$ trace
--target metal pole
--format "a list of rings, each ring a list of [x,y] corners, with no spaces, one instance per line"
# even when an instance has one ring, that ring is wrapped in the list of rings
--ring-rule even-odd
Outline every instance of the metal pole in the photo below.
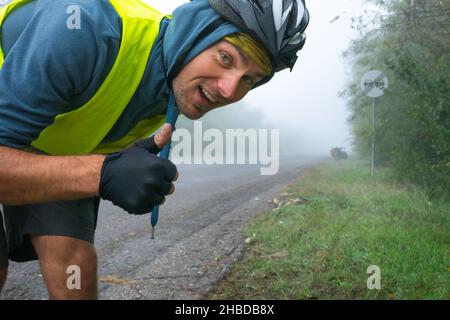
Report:
[[[375,117],[376,99],[374,98],[372,98],[372,170],[371,168],[372,177],[374,177],[375,171]]]

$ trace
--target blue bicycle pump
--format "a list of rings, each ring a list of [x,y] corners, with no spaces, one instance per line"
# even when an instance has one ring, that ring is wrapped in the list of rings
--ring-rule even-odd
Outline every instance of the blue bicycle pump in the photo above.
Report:
[[[172,92],[169,99],[168,108],[166,118],[166,122],[170,124],[172,128],[172,131],[175,131],[175,125],[180,112],[180,111],[176,104],[175,98],[173,92]],[[151,238],[154,239],[154,230],[159,218],[159,206],[155,206],[152,211],[151,215],[151,219],[152,233]],[[168,160],[171,146],[171,138],[169,140],[160,153],[160,157]]]

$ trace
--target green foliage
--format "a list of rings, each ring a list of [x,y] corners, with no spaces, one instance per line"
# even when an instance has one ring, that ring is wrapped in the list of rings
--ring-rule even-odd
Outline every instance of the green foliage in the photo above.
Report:
[[[361,26],[361,37],[352,43],[351,47],[345,55],[353,67],[351,84],[344,94],[348,100],[352,114],[349,120],[352,126],[355,138],[354,147],[361,155],[369,155],[371,147],[371,114],[369,98],[362,96],[359,86],[360,77],[370,69],[382,70],[389,76],[390,87],[382,98],[377,99],[376,147],[378,163],[388,163],[393,165],[399,177],[425,187],[435,195],[450,196],[450,40],[449,34],[450,0],[436,1],[414,0],[387,0],[385,1],[369,1],[379,6],[381,14],[377,15],[374,22],[377,27],[367,31]]]

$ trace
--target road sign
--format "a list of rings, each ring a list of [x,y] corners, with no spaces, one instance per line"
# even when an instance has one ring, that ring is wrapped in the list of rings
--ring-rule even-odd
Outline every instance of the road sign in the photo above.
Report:
[[[372,171],[372,178],[375,174],[375,123],[376,115],[375,111],[376,105],[376,98],[381,97],[384,93],[384,92],[388,87],[388,78],[381,71],[373,70],[368,72],[362,77],[361,82],[361,88],[364,94],[365,95],[371,98],[372,102]]]
[[[381,71],[373,70],[368,72],[362,77],[361,82],[361,88],[366,96],[373,98],[377,98],[383,95],[385,90],[388,88],[388,79]]]

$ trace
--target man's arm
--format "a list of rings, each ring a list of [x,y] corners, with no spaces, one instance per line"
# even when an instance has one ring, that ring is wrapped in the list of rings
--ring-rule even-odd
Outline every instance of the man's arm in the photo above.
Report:
[[[99,189],[100,173],[105,156],[101,155],[71,156],[55,156],[41,155],[2,146],[0,146],[0,203],[11,205],[17,205],[52,201],[67,200],[99,196]]]

